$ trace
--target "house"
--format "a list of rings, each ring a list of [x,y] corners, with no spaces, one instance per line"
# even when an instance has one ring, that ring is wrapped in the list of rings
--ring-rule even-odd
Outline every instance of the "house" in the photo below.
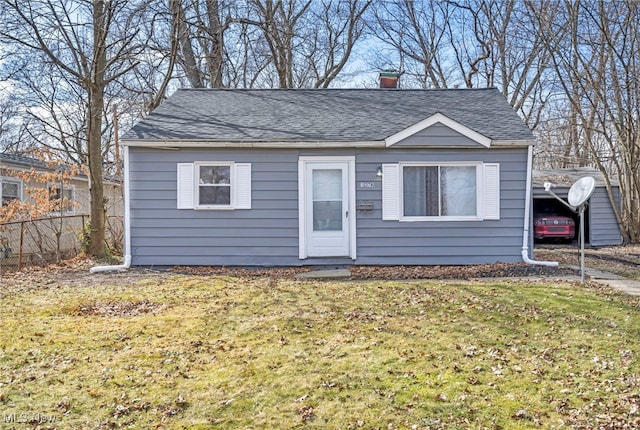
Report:
[[[595,179],[595,189],[587,205],[584,219],[585,231],[585,243],[593,246],[620,245],[622,241],[622,236],[609,195],[606,188],[604,177],[600,171],[590,167],[580,167],[582,168],[533,170],[533,203],[534,213],[543,210],[549,211],[573,218],[577,226],[579,221],[577,215],[545,191],[544,186],[545,181],[555,184],[554,193],[566,200],[569,188],[579,179],[588,175]],[[611,184],[611,190],[614,202],[620,209],[620,191],[618,183],[614,181]]]
[[[177,91],[122,138],[125,155],[125,181],[126,265],[186,265],[279,266],[353,264],[360,265],[458,265],[529,260],[532,134],[497,89],[400,90],[392,89],[294,89],[260,90],[224,89],[185,89]]]
[[[50,165],[40,159],[30,157],[18,154],[0,153],[0,207],[6,205],[11,201],[16,200],[28,202],[33,200],[29,192],[38,189],[47,189],[52,199],[62,199],[63,205],[62,211],[64,215],[88,214],[90,210],[90,195],[88,178],[82,173],[67,179],[62,184],[57,181],[43,180],[37,180],[38,173],[45,178],[49,176],[53,179],[59,175],[47,175],[47,174],[59,172],[69,167],[64,165],[54,166]],[[105,178],[105,195],[106,203],[105,207],[108,217],[122,216],[123,208],[121,182],[115,178]],[[36,179],[24,179],[19,172],[35,172]]]
[[[82,174],[74,175],[73,169],[65,165],[51,165],[39,159],[16,154],[2,153],[0,157],[0,246],[0,273],[7,267],[20,267],[25,264],[42,264],[77,254],[81,248],[80,233],[89,219],[90,195],[88,178]],[[108,246],[118,246],[122,241],[123,233],[123,208],[122,187],[119,181],[114,178],[105,178],[104,189],[106,219],[105,233]],[[16,205],[11,203],[15,201],[26,203]]]

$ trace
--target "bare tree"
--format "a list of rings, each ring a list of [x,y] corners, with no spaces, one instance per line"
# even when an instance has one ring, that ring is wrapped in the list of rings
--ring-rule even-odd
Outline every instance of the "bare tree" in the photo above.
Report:
[[[282,88],[311,87],[327,88],[346,67],[356,44],[361,38],[365,29],[365,14],[372,2],[371,0],[326,0],[322,1],[300,0],[249,0],[246,8],[239,11],[234,21],[241,25],[242,42],[253,52],[255,65],[254,72],[258,74],[250,81],[252,85],[261,83]]]
[[[105,220],[103,196],[103,121],[106,88],[112,83],[136,66],[132,60],[141,48],[133,43],[137,33],[136,28],[138,24],[133,17],[139,5],[125,0],[96,0],[51,2],[43,0],[2,0],[0,36],[10,44],[12,58],[25,58],[36,71],[39,63],[33,61],[43,58],[70,82],[82,89],[86,98],[83,107],[86,111],[85,131],[87,161],[91,194],[90,214],[91,225],[89,254],[102,257],[105,252]]]
[[[224,33],[229,27],[231,20],[227,7],[218,0],[191,1],[169,0],[169,6],[172,17],[172,24],[174,28],[174,36],[177,47],[177,61],[181,66],[191,87],[197,88],[206,87],[216,88],[223,87],[224,41]],[[223,18],[225,11],[227,15]]]
[[[6,91],[5,96],[0,101],[0,152],[8,151],[11,152],[16,152],[22,149],[23,131],[24,133],[22,114],[18,100],[10,91]]]
[[[531,128],[536,129],[549,97],[549,91],[545,86],[546,72],[550,61],[549,52],[527,8],[519,0],[458,0],[417,2],[406,0],[376,3],[373,31],[382,43],[392,48],[406,79],[405,86],[410,86],[415,83],[424,88],[479,87],[498,87]],[[394,62],[392,57],[386,60],[387,64]]]
[[[306,60],[306,73],[298,78],[298,83],[309,82],[314,88],[327,88],[345,69],[358,42],[363,36],[366,26],[366,13],[372,3],[372,0],[354,1],[335,0],[328,1],[320,7],[312,7],[312,20],[315,24],[312,28],[312,32],[307,39],[308,43],[304,44],[304,56]]]
[[[113,107],[106,109],[112,113],[116,112],[120,126],[124,129],[129,129],[138,118],[147,114],[156,108],[175,87],[184,85],[181,79],[184,74],[177,73],[179,44],[177,35],[178,29],[178,23],[172,14],[169,1],[158,1],[150,0],[141,5],[137,12],[138,32],[137,42],[141,48],[136,57],[136,67],[116,81],[114,86],[108,88],[110,98],[117,99],[118,110]]]
[[[382,43],[390,46],[397,56],[397,64],[393,64],[395,59],[391,58],[379,60],[384,64],[378,68],[402,69],[406,76],[424,88],[446,88],[457,84],[456,77],[452,72],[452,64],[448,61],[447,48],[449,44],[449,36],[447,32],[446,24],[451,18],[454,7],[448,3],[435,0],[428,0],[424,2],[415,2],[407,0],[397,0],[393,2],[381,2],[376,4],[373,13],[375,18],[370,24],[372,31]]]
[[[482,61],[479,73],[488,87],[497,86],[515,109],[522,114],[524,120],[532,130],[536,128],[549,96],[546,75],[550,61],[550,56],[541,34],[536,30],[534,21],[519,0],[482,0],[477,5],[479,13],[473,15],[476,21],[475,28],[485,28],[480,33],[485,40],[479,43],[483,53],[479,58],[484,58],[484,52],[488,53],[487,61]]]
[[[82,89],[65,78],[53,64],[41,61],[41,73],[36,74],[27,69],[14,77],[20,81],[20,89],[14,92],[24,106],[22,114],[24,134],[28,141],[23,144],[23,149],[37,150],[46,149],[48,153],[55,153],[67,162],[76,165],[87,165],[86,134],[86,113],[84,95]]]
[[[637,123],[640,118],[640,87],[637,82],[637,77],[640,72],[640,5],[634,1],[607,2],[603,0],[585,0],[576,2],[553,2],[560,13],[549,16],[545,11],[538,9],[536,2],[528,2],[528,6],[536,17],[540,28],[544,28],[545,42],[552,51],[553,68],[558,86],[570,107],[569,122],[571,143],[565,147],[565,157],[574,157],[580,164],[593,163],[604,175],[608,192],[625,240],[635,242],[640,241],[640,221],[637,216],[640,210],[640,130]],[[611,185],[614,180],[620,185],[621,205],[617,204]]]
[[[255,26],[261,30],[263,39],[268,46],[271,62],[274,66],[280,88],[290,88],[294,87],[293,77],[294,55],[296,36],[299,36],[300,23],[312,4],[312,0],[293,0],[285,2],[281,0],[250,0],[244,17],[238,19],[239,22]]]

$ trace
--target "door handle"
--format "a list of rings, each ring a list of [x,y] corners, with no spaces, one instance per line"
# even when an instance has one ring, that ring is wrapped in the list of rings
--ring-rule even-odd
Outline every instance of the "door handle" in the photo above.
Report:
[[[349,212],[350,211],[346,211],[346,213],[345,217],[348,218]]]

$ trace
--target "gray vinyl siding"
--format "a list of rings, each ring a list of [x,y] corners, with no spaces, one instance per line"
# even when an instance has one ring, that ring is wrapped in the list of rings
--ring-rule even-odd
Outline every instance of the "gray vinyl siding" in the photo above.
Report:
[[[426,146],[449,147],[465,147],[482,148],[480,144],[466,136],[442,124],[435,124],[400,141],[393,145],[394,147],[411,146]]]
[[[181,149],[176,151],[130,147],[131,232],[132,264],[137,265],[159,265],[291,266],[313,264],[362,264],[449,265],[520,261],[520,250],[522,242],[527,149],[523,148],[495,149],[432,149],[392,148],[385,150],[354,149],[308,150],[265,149],[257,150],[225,149]],[[500,221],[435,221],[413,222],[382,221],[381,182],[375,172],[381,164],[402,161],[448,162],[460,161],[500,163],[501,197]],[[298,157],[314,156],[356,155],[356,201],[373,202],[373,212],[357,212],[357,260],[337,258],[299,260],[298,219]],[[195,161],[231,161],[252,164],[252,208],[247,210],[176,210],[176,164]],[[373,186],[360,188],[361,182]]]
[[[620,245],[622,242],[622,238],[608,194],[605,187],[597,187],[590,199],[588,220],[590,231],[589,242],[591,246]],[[619,187],[614,187],[613,192],[615,200],[619,203]]]
[[[132,263],[136,265],[249,265],[293,265],[298,263],[291,256],[297,256],[298,248],[297,173],[298,153],[291,151],[178,150],[170,151],[130,148],[130,159]],[[195,161],[228,161],[252,163],[252,210],[176,210],[176,163]]]
[[[521,261],[527,149],[523,148],[515,149],[467,150],[445,149],[415,150],[395,148],[394,150],[362,152],[358,154],[356,184],[359,200],[374,201],[374,211],[369,214],[358,214],[357,224],[358,264],[419,265],[457,265]],[[479,161],[490,163],[500,163],[500,179],[501,197],[500,220],[490,221],[422,221],[414,222],[382,221],[380,190],[358,189],[358,182],[371,181],[380,163],[394,163],[402,161],[423,162]]]

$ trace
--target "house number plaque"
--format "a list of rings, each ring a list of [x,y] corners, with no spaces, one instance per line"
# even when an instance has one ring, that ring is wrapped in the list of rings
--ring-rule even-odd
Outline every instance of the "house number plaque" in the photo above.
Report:
[[[359,188],[364,189],[374,189],[379,188],[379,182],[359,182]]]

